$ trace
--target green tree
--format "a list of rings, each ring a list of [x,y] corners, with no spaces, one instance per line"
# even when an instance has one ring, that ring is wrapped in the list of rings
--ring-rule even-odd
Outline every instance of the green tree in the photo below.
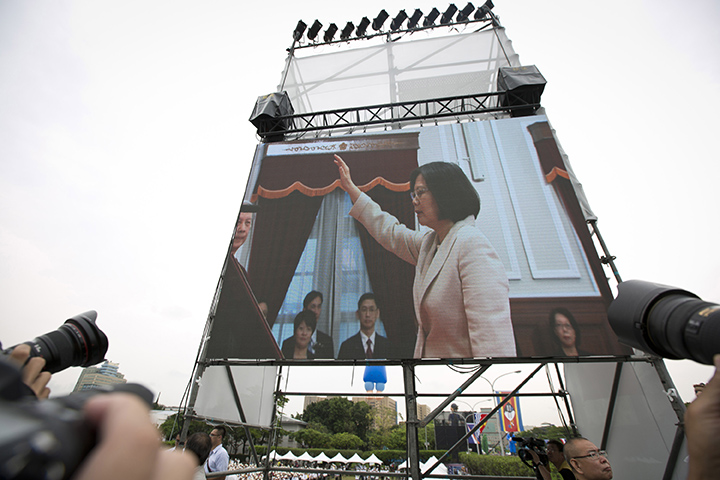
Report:
[[[406,450],[407,446],[406,431],[406,424],[401,424],[391,429],[389,433],[388,440],[387,448],[393,450]]]
[[[249,442],[245,430],[242,426],[237,426],[235,427],[226,427],[227,434],[224,440],[224,443],[229,452],[238,452],[249,456]],[[252,428],[248,428],[254,444],[256,448],[265,443],[267,432],[264,430]]]
[[[169,440],[173,440],[176,435],[182,431],[184,419],[181,415],[180,418],[177,413],[168,417],[159,427],[161,433],[164,439]],[[192,420],[188,428],[188,436],[189,436],[197,432],[204,432],[208,433],[213,429],[202,421],[196,420]]]
[[[572,437],[572,432],[564,427],[560,427],[552,425],[548,425],[544,426],[536,427],[529,430],[521,432],[515,435],[524,438],[532,437],[545,440],[554,439],[566,439]]]
[[[341,450],[354,450],[361,449],[365,442],[357,436],[353,434],[343,432],[334,434],[330,439],[330,447]]]
[[[421,448],[425,448],[426,436],[427,434],[427,442],[428,446],[427,449],[434,450],[435,448],[434,422],[430,422],[426,427],[418,430],[418,441],[421,447]]]
[[[325,448],[330,447],[332,437],[330,434],[313,429],[308,427],[297,432],[290,434],[291,438],[309,448]]]
[[[366,402],[352,402],[345,398],[340,397],[336,397],[311,404],[303,411],[302,420],[311,423],[315,423],[323,425],[331,434],[342,433],[351,433],[362,439],[364,443],[368,441],[368,433],[371,423],[371,408]]]

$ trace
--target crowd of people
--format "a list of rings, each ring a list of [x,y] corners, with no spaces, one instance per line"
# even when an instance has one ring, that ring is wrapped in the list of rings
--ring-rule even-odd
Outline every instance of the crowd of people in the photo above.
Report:
[[[275,467],[284,468],[338,470],[338,474],[328,473],[289,471],[271,471],[270,478],[274,480],[306,480],[341,479],[341,473],[347,476],[347,472],[340,472],[340,470],[348,471],[349,466],[330,463],[319,465],[313,462],[295,461],[279,461],[275,463]],[[391,471],[389,466],[382,465],[369,466],[361,464],[355,464],[352,469],[357,472],[356,480],[384,480],[383,473]],[[263,476],[263,472],[249,472],[235,474],[226,478],[226,480],[262,480]],[[233,471],[256,468],[254,465],[248,464],[236,460],[232,460],[229,465],[229,470]]]

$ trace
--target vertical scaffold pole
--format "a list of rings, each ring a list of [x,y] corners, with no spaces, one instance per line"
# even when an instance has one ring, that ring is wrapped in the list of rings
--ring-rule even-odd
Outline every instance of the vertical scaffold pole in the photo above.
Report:
[[[404,385],[406,412],[406,429],[408,464],[411,480],[420,480],[418,432],[417,404],[416,400],[417,396],[415,385],[414,362],[403,362]]]

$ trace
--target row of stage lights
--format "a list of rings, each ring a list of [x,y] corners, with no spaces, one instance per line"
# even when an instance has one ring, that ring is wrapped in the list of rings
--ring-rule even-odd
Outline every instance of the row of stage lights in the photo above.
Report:
[[[489,16],[492,18],[491,10],[494,6],[492,0],[488,0],[480,7],[476,8],[472,3],[468,3],[461,11],[454,4],[450,4],[446,11],[441,15],[437,8],[433,8],[431,12],[423,18],[423,12],[417,8],[409,18],[404,9],[400,11],[390,24],[390,32],[409,31],[470,22],[470,16],[473,15],[473,21],[479,21]],[[357,27],[350,21],[340,32],[340,41],[346,41],[354,37],[358,39],[369,37],[367,30],[370,25],[377,33],[369,36],[382,34],[383,25],[389,17],[388,13],[383,9],[372,22],[364,16]],[[334,42],[334,37],[338,30],[337,25],[333,23],[329,25],[322,38],[322,43],[317,37],[323,25],[316,19],[307,32],[307,40],[314,44]],[[300,19],[293,33],[294,42],[299,42],[308,26]],[[402,26],[407,19],[407,23],[404,30]],[[435,24],[440,16],[439,25]]]

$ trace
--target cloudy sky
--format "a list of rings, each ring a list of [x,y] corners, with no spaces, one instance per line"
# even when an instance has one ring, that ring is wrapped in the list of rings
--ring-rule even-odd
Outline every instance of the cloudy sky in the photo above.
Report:
[[[344,2],[314,1],[273,3],[229,1],[6,1],[0,2],[0,270],[2,341],[6,347],[57,328],[68,317],[90,309],[98,310],[98,323],[111,339],[107,358],[118,363],[128,379],[160,392],[162,403],[177,404],[188,380],[240,204],[257,139],[248,120],[257,96],[276,91],[296,21],[345,24],[386,9],[392,17],[401,9],[445,10],[447,3],[386,1]],[[720,302],[720,259],[717,253],[720,164],[715,144],[720,103],[720,4],[712,0],[683,2],[630,0],[612,5],[574,1],[496,0],[495,10],[523,64],[535,64],[548,81],[542,102],[592,206],[623,279],[642,279],[682,287],[709,301]],[[683,399],[692,400],[692,384],[709,378],[710,369],[688,362],[668,362]],[[51,385],[57,395],[71,391],[80,370],[72,369],[55,376]],[[339,389],[362,392],[348,368],[325,376],[337,376]],[[427,388],[439,388],[445,370],[432,369],[420,379]],[[321,389],[296,368],[289,387]],[[402,389],[400,375],[391,372],[390,392]],[[493,367],[489,380],[513,368]],[[530,423],[548,421],[540,409]]]

